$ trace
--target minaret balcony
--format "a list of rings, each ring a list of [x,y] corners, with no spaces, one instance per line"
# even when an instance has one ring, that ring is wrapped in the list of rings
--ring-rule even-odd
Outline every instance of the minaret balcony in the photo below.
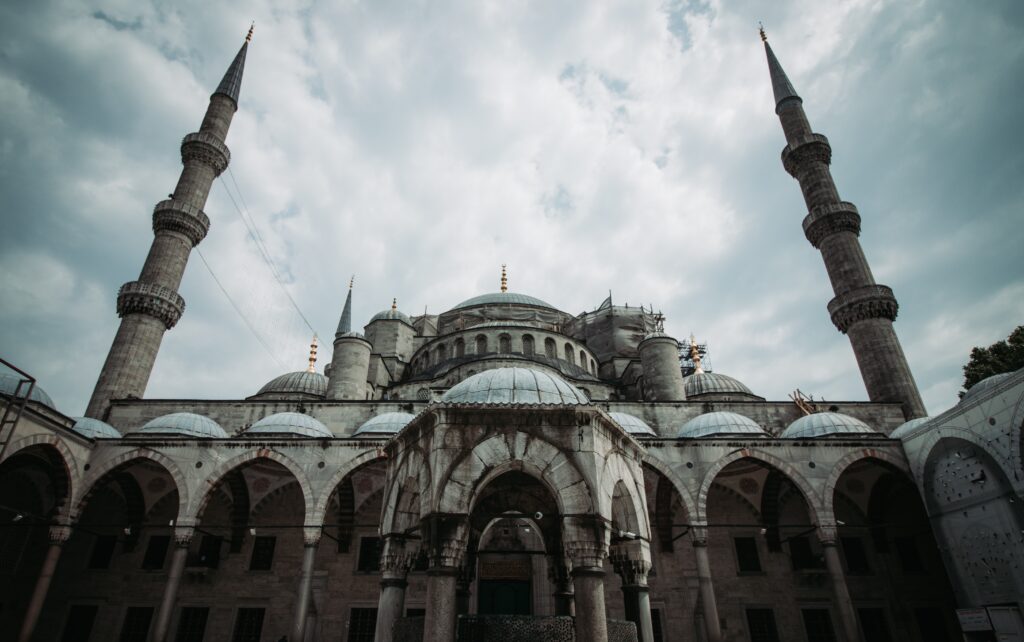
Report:
[[[133,281],[123,284],[118,292],[117,303],[118,316],[123,317],[129,314],[144,314],[155,318],[163,322],[169,331],[179,320],[185,309],[185,301],[175,290],[156,284]]]
[[[154,208],[153,219],[153,232],[170,231],[179,233],[189,238],[192,243],[193,247],[199,244],[205,237],[210,227],[210,221],[208,217],[202,210],[182,201],[172,199],[168,199],[158,203]]]
[[[851,232],[859,237],[861,218],[855,205],[848,202],[840,202],[838,203],[829,203],[813,207],[803,221],[803,228],[807,239],[815,248],[819,248],[822,241],[831,235],[842,232]]]
[[[884,285],[873,284],[848,291],[834,297],[828,304],[828,310],[835,325],[839,331],[845,334],[852,325],[858,322],[871,319],[882,318],[892,321],[896,319],[898,311],[898,304],[891,288]]]
[[[819,162],[829,165],[831,160],[831,149],[828,139],[824,135],[813,133],[798,138],[786,146],[781,153],[782,162],[785,170],[796,179],[802,167],[808,163],[815,163]]]
[[[227,167],[230,161],[230,150],[218,137],[203,131],[188,134],[183,139],[181,146],[182,162],[197,161],[207,165],[214,169],[216,175],[220,175]]]

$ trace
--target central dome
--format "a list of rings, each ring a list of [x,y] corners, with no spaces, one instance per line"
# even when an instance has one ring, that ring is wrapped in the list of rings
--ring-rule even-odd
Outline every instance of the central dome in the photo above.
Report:
[[[534,297],[527,295],[509,292],[495,292],[481,295],[465,300],[451,309],[455,310],[485,305],[522,305],[540,307],[555,310],[554,306]]]
[[[486,404],[508,405],[519,404],[585,405],[590,403],[584,393],[558,375],[534,369],[511,367],[487,370],[469,377],[447,391],[441,398],[441,403]]]

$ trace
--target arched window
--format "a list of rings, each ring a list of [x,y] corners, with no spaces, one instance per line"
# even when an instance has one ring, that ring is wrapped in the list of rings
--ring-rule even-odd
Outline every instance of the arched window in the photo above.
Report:
[[[475,340],[476,344],[476,352],[478,355],[482,355],[486,353],[488,348],[487,343],[487,337],[484,335],[478,335]]]
[[[587,359],[586,354],[584,350],[580,350],[579,357],[580,361],[579,362],[581,368],[585,370],[587,366]]]
[[[534,339],[532,335],[527,334],[522,337],[523,350],[523,354],[527,356],[532,356],[534,353]]]
[[[592,358],[590,361],[590,369],[592,374],[596,375],[597,373],[596,365],[594,360]]]
[[[437,363],[440,363],[446,359],[447,357],[446,345],[443,343],[436,346],[436,359]]]
[[[564,345],[564,356],[565,360],[572,364],[575,364],[574,352],[573,347],[569,342]]]
[[[455,357],[460,358],[465,356],[465,343],[462,338],[458,338],[455,342]]]
[[[499,352],[503,354],[511,353],[511,339],[510,335],[506,334],[501,334],[499,337]]]
[[[556,352],[556,344],[554,340],[550,337],[545,339],[545,353],[548,358],[554,359],[557,357]]]

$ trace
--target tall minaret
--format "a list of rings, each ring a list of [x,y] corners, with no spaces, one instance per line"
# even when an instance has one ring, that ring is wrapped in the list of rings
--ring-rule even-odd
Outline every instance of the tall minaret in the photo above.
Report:
[[[875,282],[858,239],[861,220],[857,209],[852,203],[841,201],[830,172],[831,148],[826,137],[812,132],[801,101],[773,52],[762,29],[761,35],[765,47],[778,115],[787,140],[782,156],[783,167],[799,182],[809,213],[803,221],[803,228],[810,243],[821,252],[836,297],[827,304],[831,317],[838,330],[849,337],[870,399],[876,402],[900,402],[907,419],[926,415],[920,395],[893,327],[899,307],[891,289]]]
[[[349,283],[349,288],[335,336],[326,397],[333,400],[364,400],[367,395],[367,379],[372,346],[362,335],[351,331],[351,313],[353,276]]]
[[[181,145],[183,169],[173,194],[156,205],[153,216],[154,239],[138,280],[125,283],[117,294],[117,311],[122,320],[86,411],[88,417],[103,419],[113,398],[143,397],[164,332],[175,325],[184,311],[185,302],[177,292],[191,249],[203,240],[211,223],[203,211],[213,180],[228,167],[230,153],[224,141],[238,104],[239,93],[248,46],[254,32],[251,27],[244,42],[213,95],[199,131],[185,136]]]

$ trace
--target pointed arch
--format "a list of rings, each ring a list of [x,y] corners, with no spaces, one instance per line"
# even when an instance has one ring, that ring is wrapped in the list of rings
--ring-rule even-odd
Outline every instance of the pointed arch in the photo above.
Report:
[[[883,463],[907,475],[908,479],[912,480],[913,476],[909,465],[905,459],[886,451],[872,448],[864,448],[848,454],[833,465],[824,487],[822,501],[822,515],[834,516],[834,497],[839,480],[849,467],[858,462],[868,460],[875,460]]]
[[[231,471],[243,465],[258,459],[264,459],[278,463],[290,472],[298,483],[302,492],[304,504],[304,524],[310,524],[309,518],[313,513],[314,509],[313,496],[311,485],[303,469],[291,458],[271,448],[258,448],[260,449],[246,451],[217,465],[198,485],[191,502],[187,506],[185,515],[188,519],[197,520],[212,497],[217,487]]]
[[[357,470],[372,463],[385,460],[377,449],[368,449],[340,466],[323,484],[318,483],[319,492],[316,496],[312,511],[307,517],[307,524],[324,524],[329,501],[336,488],[348,477]]]
[[[81,485],[81,491],[74,501],[71,517],[76,520],[89,500],[107,475],[138,460],[147,460],[162,466],[172,479],[178,493],[178,509],[176,515],[176,521],[182,521],[188,514],[188,504],[191,493],[187,480],[175,461],[160,452],[143,447],[139,447],[124,452],[104,462],[99,466],[89,471]]]
[[[649,452],[643,455],[642,463],[648,466],[668,480],[674,490],[679,498],[687,514],[687,521],[696,521],[697,517],[697,512],[696,503],[686,484],[683,481],[668,464],[654,457]]]
[[[56,461],[50,463],[59,463],[62,469],[64,480],[63,497],[59,498],[54,510],[59,519],[66,520],[71,520],[74,514],[72,509],[75,493],[80,491],[81,479],[77,460],[64,440],[54,434],[37,434],[21,438],[9,445],[0,464],[5,462],[28,449],[37,446],[51,449],[55,451]]]
[[[820,498],[813,487],[799,471],[791,464],[767,452],[754,448],[743,448],[732,452],[719,459],[706,472],[702,480],[696,503],[697,512],[696,521],[700,523],[707,523],[707,495],[712,483],[721,471],[727,466],[742,459],[750,459],[765,464],[778,470],[787,477],[802,494],[813,522],[818,521],[822,504]]]

